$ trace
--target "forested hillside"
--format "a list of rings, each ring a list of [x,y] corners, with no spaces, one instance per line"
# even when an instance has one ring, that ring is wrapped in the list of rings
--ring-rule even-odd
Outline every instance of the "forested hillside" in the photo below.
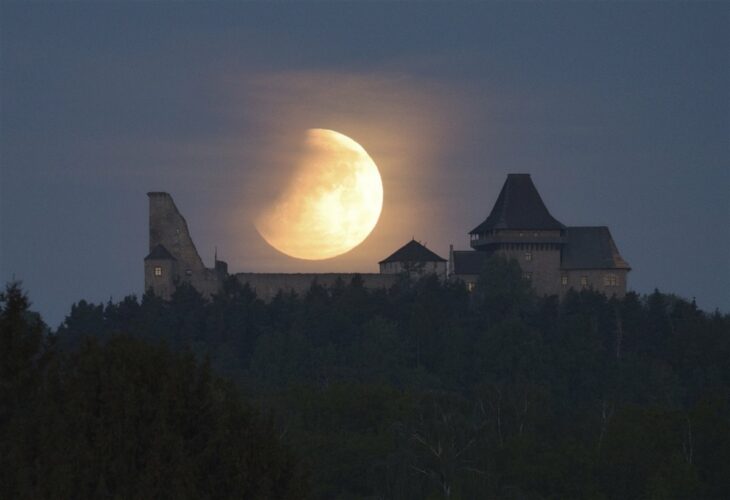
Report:
[[[212,374],[208,363],[196,363],[192,354],[175,354],[163,348],[124,336],[114,336],[101,343],[94,337],[85,338],[74,352],[59,353],[53,337],[44,336],[44,326],[37,315],[28,312],[28,301],[16,285],[10,285],[0,300],[0,498],[96,499],[111,498],[218,498],[297,499],[305,497],[308,491],[305,474],[288,448],[282,444],[271,422],[247,406],[230,383]]]
[[[35,348],[3,347],[3,382],[2,445],[22,458],[3,480],[12,487],[87,487],[133,495],[130,472],[160,468],[181,489],[180,473],[197,488],[272,488],[249,479],[257,467],[289,480],[286,491],[301,495],[306,484],[314,498],[387,498],[536,499],[729,498],[730,487],[730,315],[702,312],[693,302],[657,292],[643,298],[631,293],[619,301],[588,291],[569,294],[564,301],[534,296],[515,262],[491,260],[474,292],[429,277],[416,282],[404,279],[390,290],[368,291],[357,280],[326,289],[315,284],[304,297],[282,294],[269,303],[261,302],[251,290],[230,279],[222,293],[206,301],[191,287],[180,286],[169,303],[149,294],[104,305],[77,302],[59,329],[46,338],[34,332]],[[152,412],[144,421],[166,420],[177,456],[160,455],[157,450],[169,450],[137,417],[141,412]],[[129,463],[110,458],[125,446],[135,446],[147,450],[146,461]],[[189,401],[199,405],[195,420],[180,422],[170,417]],[[17,329],[9,318],[12,305],[6,293],[3,314],[3,341]],[[82,454],[85,465],[71,465],[61,458],[68,449]],[[273,416],[269,426],[238,400],[239,394],[261,414]],[[246,439],[260,440],[264,455],[247,450]],[[214,371],[232,380],[235,390],[208,371],[207,358]],[[245,469],[244,477],[230,478],[237,464]],[[40,324],[26,313],[26,329]],[[248,431],[236,435],[240,421]]]

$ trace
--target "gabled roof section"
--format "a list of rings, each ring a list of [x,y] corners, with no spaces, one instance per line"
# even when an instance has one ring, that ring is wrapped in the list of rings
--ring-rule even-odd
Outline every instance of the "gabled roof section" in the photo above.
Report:
[[[608,228],[603,226],[595,227],[567,227],[566,232],[566,243],[562,251],[561,269],[623,269],[630,270],[629,264],[621,257]]]
[[[446,262],[446,260],[425,247],[425,246],[413,239],[384,260],[380,261],[379,264],[394,262]]]
[[[508,174],[507,178],[495,204],[486,220],[468,234],[482,233],[494,229],[557,230],[566,228],[550,214],[532,181],[530,174]]]
[[[143,260],[177,260],[162,244],[157,244],[152,250]]]
[[[453,251],[453,265],[452,274],[457,275],[477,275],[481,273],[490,254],[487,252],[470,250],[472,251]]]

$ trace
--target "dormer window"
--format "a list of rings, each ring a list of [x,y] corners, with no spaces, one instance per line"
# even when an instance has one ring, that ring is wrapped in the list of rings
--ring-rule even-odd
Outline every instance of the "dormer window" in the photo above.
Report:
[[[162,275],[162,267],[160,266],[155,266],[154,269],[154,276],[159,277],[163,276]]]

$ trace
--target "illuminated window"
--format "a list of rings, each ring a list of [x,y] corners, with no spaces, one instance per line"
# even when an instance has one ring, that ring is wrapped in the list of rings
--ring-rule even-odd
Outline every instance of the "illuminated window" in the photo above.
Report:
[[[154,276],[160,277],[161,275],[162,277],[162,269],[160,266],[156,266],[155,268],[154,266]]]
[[[616,275],[614,274],[608,274],[604,276],[604,286],[617,286],[618,284],[618,280]]]
[[[581,276],[580,282],[581,286],[586,287],[588,283],[587,276]]]
[[[532,273],[530,272],[524,272],[523,274],[523,278],[526,280],[530,281],[532,278]]]
[[[467,288],[469,292],[472,292],[475,288],[475,283],[473,282],[468,282],[467,284]]]
[[[527,261],[531,261],[532,259],[532,253],[530,252],[526,252],[525,255],[525,260]]]
[[[566,285],[568,285],[568,276],[566,275],[562,275],[561,278],[561,284],[565,286]]]

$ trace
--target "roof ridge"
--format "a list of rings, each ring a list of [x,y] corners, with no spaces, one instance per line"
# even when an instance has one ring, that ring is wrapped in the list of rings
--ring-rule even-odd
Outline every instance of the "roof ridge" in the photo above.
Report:
[[[399,262],[409,261],[420,262],[433,261],[446,262],[446,260],[428,248],[420,242],[414,239],[412,239],[383,260],[378,263]]]

